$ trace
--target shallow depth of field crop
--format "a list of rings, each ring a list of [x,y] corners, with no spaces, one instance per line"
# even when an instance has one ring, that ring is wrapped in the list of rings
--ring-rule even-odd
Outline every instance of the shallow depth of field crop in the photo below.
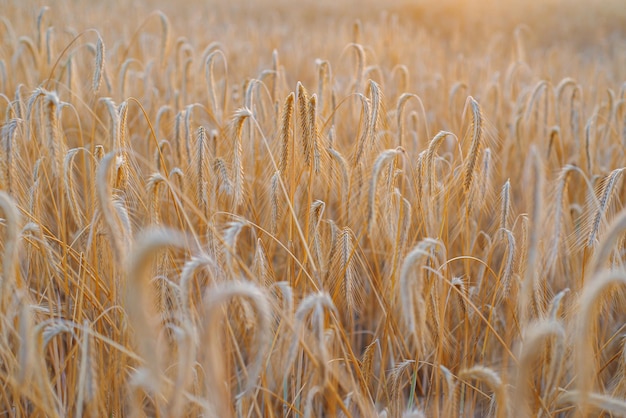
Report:
[[[626,13],[621,0],[468,1],[197,1],[2,1],[0,8],[0,416],[317,417],[513,417],[626,416],[626,210]]]

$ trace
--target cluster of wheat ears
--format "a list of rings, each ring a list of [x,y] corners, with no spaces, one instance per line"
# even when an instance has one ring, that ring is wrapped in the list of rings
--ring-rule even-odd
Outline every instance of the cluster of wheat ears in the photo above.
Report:
[[[33,11],[32,24],[0,17],[0,207],[1,211],[0,362],[0,416],[206,416],[211,417],[414,416],[626,416],[626,271],[624,267],[625,198],[626,88],[618,70],[604,72],[593,56],[576,58],[571,49],[535,51],[525,45],[533,30],[521,27],[492,40],[485,52],[456,58],[453,46],[422,31],[413,40],[432,61],[420,63],[391,49],[399,23],[389,14],[369,25],[349,22],[342,27],[334,60],[276,50],[246,66],[246,47],[229,52],[229,42],[177,37],[165,13],[150,13],[130,31],[104,36],[95,28],[79,32],[50,18],[51,9]],[[277,28],[267,36],[289,38]],[[442,67],[435,75],[428,65]]]

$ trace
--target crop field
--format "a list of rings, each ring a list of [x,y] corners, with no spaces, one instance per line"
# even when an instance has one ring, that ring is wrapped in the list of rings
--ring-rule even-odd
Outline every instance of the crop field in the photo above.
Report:
[[[626,417],[626,101],[626,8],[622,0],[469,1],[457,0],[184,1],[0,0],[0,417],[450,417]]]

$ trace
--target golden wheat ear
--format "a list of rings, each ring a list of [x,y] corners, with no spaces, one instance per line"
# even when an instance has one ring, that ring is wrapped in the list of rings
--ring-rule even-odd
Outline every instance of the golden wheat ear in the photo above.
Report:
[[[223,416],[229,408],[227,400],[218,394],[224,394],[224,385],[228,379],[224,370],[224,347],[220,344],[219,331],[219,314],[221,306],[234,298],[242,298],[254,308],[256,315],[255,337],[256,341],[255,353],[252,362],[244,366],[242,372],[245,377],[245,383],[235,398],[238,402],[248,395],[254,395],[254,391],[258,384],[264,379],[266,360],[272,339],[271,320],[271,309],[268,298],[263,290],[252,282],[232,281],[211,287],[207,290],[203,299],[204,307],[204,315],[202,340],[205,345],[205,355],[202,364],[206,375],[206,391],[215,411],[219,412]]]
[[[186,249],[186,241],[183,234],[178,231],[169,229],[153,229],[146,231],[138,238],[128,259],[126,288],[124,302],[124,307],[134,331],[135,340],[138,345],[138,351],[145,364],[137,372],[134,378],[134,384],[158,395],[163,389],[163,377],[162,362],[156,342],[161,322],[160,318],[161,314],[155,310],[156,303],[154,291],[151,285],[151,277],[149,273],[152,258],[160,251],[170,248]]]

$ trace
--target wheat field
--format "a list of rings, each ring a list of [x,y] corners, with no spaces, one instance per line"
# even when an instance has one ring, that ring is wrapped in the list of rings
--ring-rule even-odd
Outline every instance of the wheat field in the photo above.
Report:
[[[483,417],[626,417],[626,209],[626,10],[621,0],[469,1],[394,0],[390,1],[191,0],[176,4],[162,0],[60,0],[55,2],[0,0],[0,261],[0,416],[15,417]]]

